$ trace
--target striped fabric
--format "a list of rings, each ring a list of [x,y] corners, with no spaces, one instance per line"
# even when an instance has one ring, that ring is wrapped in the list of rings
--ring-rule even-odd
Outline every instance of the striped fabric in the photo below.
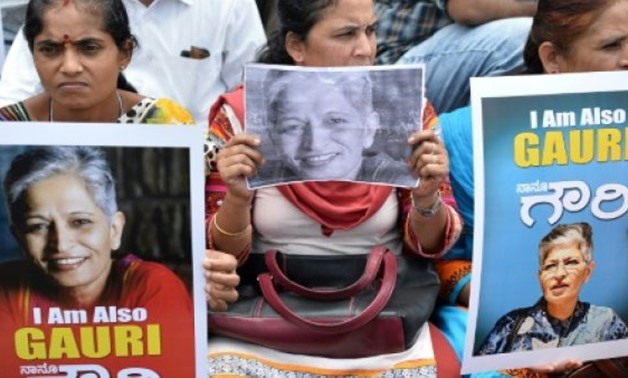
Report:
[[[27,111],[22,102],[20,102],[4,107],[0,108],[0,121],[31,121]]]

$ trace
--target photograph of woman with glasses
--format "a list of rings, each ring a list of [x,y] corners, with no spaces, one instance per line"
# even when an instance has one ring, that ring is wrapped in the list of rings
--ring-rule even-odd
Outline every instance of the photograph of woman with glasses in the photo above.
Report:
[[[543,237],[538,247],[539,259],[538,278],[544,295],[533,306],[514,310],[499,319],[476,354],[482,355],[568,346],[628,338],[628,328],[613,309],[584,302],[579,299],[581,289],[589,279],[595,267],[592,254],[593,250],[592,229],[588,223],[559,224]]]

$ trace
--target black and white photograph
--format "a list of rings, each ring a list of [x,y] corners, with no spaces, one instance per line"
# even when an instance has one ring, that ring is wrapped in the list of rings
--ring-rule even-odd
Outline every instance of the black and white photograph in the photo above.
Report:
[[[340,181],[361,182],[400,187],[415,187],[419,184],[406,163],[413,149],[407,140],[411,133],[419,128],[422,121],[424,69],[422,65],[374,67],[354,67],[320,68],[250,64],[245,69],[245,101],[247,133],[256,135],[261,139],[260,149],[267,161],[247,183],[251,189],[297,182],[318,181]]]

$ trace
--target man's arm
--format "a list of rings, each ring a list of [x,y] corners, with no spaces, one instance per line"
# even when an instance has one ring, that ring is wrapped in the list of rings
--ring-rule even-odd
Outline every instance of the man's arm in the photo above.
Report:
[[[245,64],[254,61],[256,53],[266,42],[266,36],[257,7],[256,3],[251,0],[237,2],[238,6],[234,9],[227,30],[225,44],[223,54],[223,62],[221,72],[221,78],[228,88],[232,88],[242,81],[243,75],[243,68]]]
[[[468,25],[478,25],[495,20],[512,17],[533,16],[536,12],[538,0],[503,0],[499,1],[491,0],[449,0],[446,5],[447,11],[450,17],[457,23]]]
[[[34,65],[32,56],[22,32],[20,28],[6,57],[0,78],[0,107],[14,103],[43,92],[42,86]]]

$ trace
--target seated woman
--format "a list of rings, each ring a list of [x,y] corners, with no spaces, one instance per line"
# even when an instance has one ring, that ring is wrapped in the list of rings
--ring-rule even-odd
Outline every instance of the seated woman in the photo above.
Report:
[[[539,74],[584,71],[617,70],[626,69],[625,46],[628,40],[623,28],[627,5],[625,1],[591,0],[540,0],[526,48],[525,57],[528,72]],[[451,159],[451,176],[454,195],[464,217],[466,230],[453,249],[440,260],[437,267],[443,280],[442,296],[452,303],[468,306],[471,266],[471,250],[473,234],[473,165],[470,108],[464,108],[453,113],[441,115],[442,134]],[[236,288],[239,277],[233,272],[234,258],[214,251],[208,257],[206,266],[210,273],[210,283],[216,283],[209,288],[210,303],[217,308],[225,308],[237,298]],[[554,372],[580,366],[579,362],[570,360],[554,365],[539,367],[536,372],[508,371],[502,376],[542,376],[546,372]],[[436,324],[442,329],[453,326],[450,318],[445,316]],[[464,334],[465,320],[454,323],[459,334]],[[294,64],[285,54],[275,55],[284,64]]]
[[[150,98],[136,93],[134,89],[125,79],[122,73],[130,61],[136,41],[131,33],[126,11],[121,0],[90,1],[86,0],[31,0],[28,5],[23,31],[33,56],[35,65],[45,92],[0,109],[0,121],[98,122],[145,123],[192,123],[193,119],[187,111],[171,100]]]
[[[556,74],[574,72],[625,70],[628,65],[625,52],[628,41],[625,37],[624,16],[628,11],[628,3],[624,1],[592,0],[539,0],[537,10],[524,51],[524,58],[527,74]],[[450,276],[455,279],[446,285],[445,292],[450,301],[468,305],[473,237],[474,186],[473,165],[472,120],[470,107],[464,107],[449,113],[441,114],[439,118],[441,122],[443,139],[450,156],[450,176],[456,202],[463,217],[465,226],[460,239],[445,258],[438,262],[437,267],[441,276]],[[541,368],[542,371],[554,371],[554,366]],[[511,371],[506,374],[521,374]],[[443,322],[436,322],[440,327]]]
[[[0,370],[15,377],[21,365],[48,363],[62,364],[91,363],[116,373],[131,366],[141,367],[163,376],[172,374],[171,366],[177,366],[176,376],[194,377],[194,335],[192,302],[186,286],[172,271],[158,263],[142,261],[133,255],[115,252],[120,246],[126,218],[117,208],[114,179],[103,151],[95,147],[78,147],[56,146],[32,148],[14,158],[3,181],[12,231],[27,258],[0,263],[0,350],[4,356],[0,361]]]
[[[531,307],[514,310],[500,318],[478,351],[479,355],[560,347],[628,338],[628,329],[625,324],[612,309],[580,301],[580,292],[585,282],[589,280],[595,266],[593,258],[593,234],[590,224],[584,223],[562,224],[555,227],[539,242],[539,268],[538,275],[544,297]]]
[[[346,182],[310,182],[265,188],[254,191],[248,190],[245,179],[252,176],[263,163],[265,156],[258,150],[260,139],[242,132],[247,130],[242,117],[243,94],[241,90],[226,95],[215,105],[211,114],[208,147],[217,153],[217,158],[211,161],[207,187],[207,235],[210,248],[221,250],[242,261],[250,254],[262,254],[269,249],[278,249],[288,255],[305,254],[322,256],[365,255],[376,245],[385,245],[396,254],[409,253],[413,259],[433,259],[443,255],[457,238],[461,227],[459,215],[450,204],[449,192],[439,190],[447,183],[448,160],[443,144],[433,130],[438,122],[429,104],[425,107],[423,124],[416,127],[402,147],[411,146],[414,150],[407,163],[408,172],[421,180],[418,187],[407,190],[375,185]],[[377,19],[372,0],[278,0],[281,31],[259,59],[265,63],[318,66],[372,65],[376,49],[374,32]],[[210,374],[236,374],[242,376],[266,376],[296,373],[319,375],[394,374],[424,375],[445,374],[459,375],[456,358],[435,367],[441,349],[433,347],[438,331],[431,336],[426,322],[419,336],[405,351],[362,358],[348,358],[340,359],[283,352],[224,337],[210,337]],[[415,305],[434,305],[417,296]],[[430,263],[421,274],[434,275]]]

